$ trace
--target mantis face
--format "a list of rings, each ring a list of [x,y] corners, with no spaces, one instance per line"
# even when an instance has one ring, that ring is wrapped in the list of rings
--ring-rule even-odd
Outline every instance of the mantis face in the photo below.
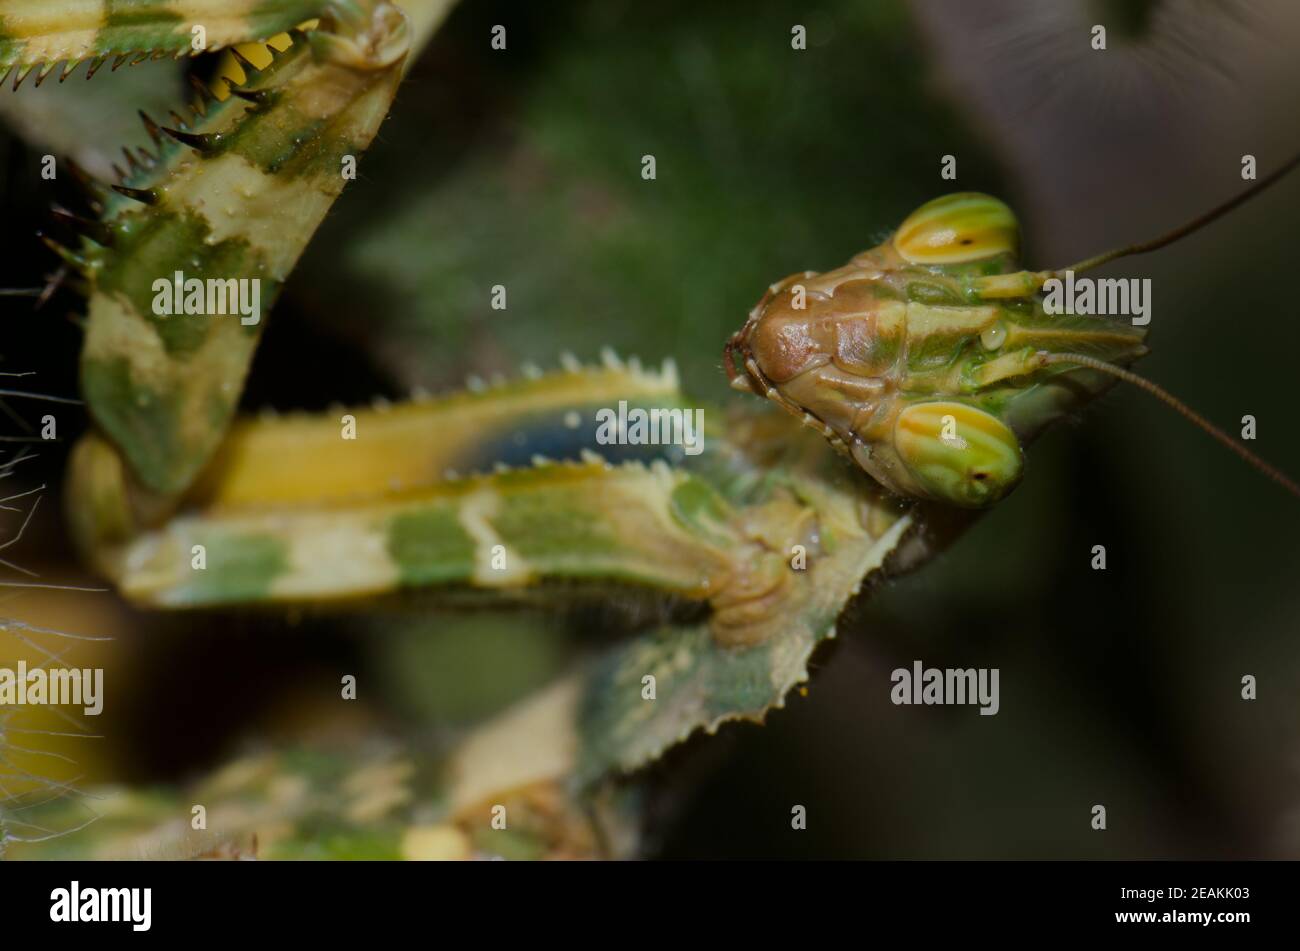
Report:
[[[937,198],[914,211],[888,240],[832,272],[796,274],[772,286],[727,345],[727,363],[733,386],[764,396],[805,419],[884,487],[901,496],[978,509],[1000,500],[1020,481],[1023,465],[1022,445],[1040,429],[1112,384],[1106,374],[1060,362],[1061,354],[1076,354],[1122,367],[1144,354],[1143,331],[1109,318],[1047,314],[1034,291],[1012,299],[986,299],[980,292],[993,276],[1017,274],[1019,227],[1010,209],[998,199],[972,192]]]

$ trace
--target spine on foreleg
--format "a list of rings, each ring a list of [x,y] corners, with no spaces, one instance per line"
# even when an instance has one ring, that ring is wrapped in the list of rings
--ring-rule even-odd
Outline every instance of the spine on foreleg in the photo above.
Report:
[[[13,69],[16,84],[34,70],[39,82],[61,62],[66,64],[59,77],[63,79],[83,61],[89,61],[88,71],[95,70],[111,57],[115,66],[169,55],[178,57],[223,48],[234,43],[262,39],[286,31],[320,13],[321,0],[267,0],[254,4],[233,4],[225,0],[161,0],[126,4],[80,0],[7,0],[0,12],[0,81]]]
[[[193,123],[178,129],[146,124],[159,143],[158,160],[131,171],[85,243],[79,262],[91,286],[86,336],[81,359],[82,389],[95,421],[127,459],[136,478],[155,493],[176,494],[187,488],[215,451],[234,412],[263,323],[262,317],[345,183],[344,159],[358,156],[370,144],[392,101],[408,45],[404,15],[390,3],[326,4],[321,29],[294,34],[295,44],[223,105],[200,109]]]

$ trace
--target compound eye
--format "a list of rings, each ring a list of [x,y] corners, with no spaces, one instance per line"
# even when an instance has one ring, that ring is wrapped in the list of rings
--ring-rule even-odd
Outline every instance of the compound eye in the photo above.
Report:
[[[1019,481],[1024,465],[1018,439],[1001,420],[982,410],[962,403],[938,401],[912,405],[901,412],[895,424],[895,449],[910,473],[933,498],[961,507],[976,508],[987,506],[999,500]]]
[[[925,204],[908,216],[893,237],[894,246],[901,256],[911,264],[932,265],[966,263],[1005,254],[1016,256],[1019,248],[1019,229],[1017,220],[1008,206],[994,197],[980,193],[964,192],[940,197]]]

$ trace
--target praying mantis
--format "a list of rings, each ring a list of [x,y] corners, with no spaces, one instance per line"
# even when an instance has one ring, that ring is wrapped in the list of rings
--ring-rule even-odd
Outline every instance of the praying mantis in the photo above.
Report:
[[[95,427],[73,451],[67,489],[72,530],[88,561],[129,601],[156,610],[263,604],[350,604],[403,589],[488,604],[640,593],[673,600],[673,612],[472,736],[450,755],[450,783],[434,824],[356,808],[358,774],[391,791],[395,804],[419,797],[410,756],[310,764],[312,792],[275,811],[269,790],[291,767],[271,756],[245,762],[210,780],[210,795],[263,804],[220,829],[222,842],[295,814],[330,810],[398,854],[489,852],[496,807],[528,814],[542,854],[618,854],[630,807],[619,782],[689,736],[736,719],[761,719],[807,677],[808,659],[861,591],[922,565],[1022,478],[1024,448],[1041,430],[1102,394],[1146,350],[1144,331],[1115,320],[1045,313],[1039,291],[1055,273],[1021,270],[1017,220],[1002,201],[966,192],[924,204],[886,240],[833,272],[804,272],[773,285],[725,348],[728,377],[749,399],[708,407],[682,393],[672,362],[651,370],[607,352],[594,367],[566,359],[558,370],[408,403],[266,419],[236,418],[236,405],[261,329],[224,314],[157,315],[155,283],[179,273],[201,280],[259,280],[268,306],[347,180],[343,172],[378,133],[419,33],[396,4],[361,1],[259,4],[240,17],[221,16],[221,4],[142,4],[119,24],[79,5],[8,5],[0,22],[0,67],[45,79],[57,63],[188,53],[200,24],[209,49],[266,41],[268,65],[201,98],[184,125],[145,121],[155,151],[135,158],[116,185],[93,196],[95,217],[62,216],[85,236],[77,246],[54,245],[88,296],[80,385]],[[643,411],[704,411],[706,449],[696,457],[675,446],[610,445],[597,439],[597,414],[622,402]],[[259,839],[269,854],[292,854],[302,841]]]

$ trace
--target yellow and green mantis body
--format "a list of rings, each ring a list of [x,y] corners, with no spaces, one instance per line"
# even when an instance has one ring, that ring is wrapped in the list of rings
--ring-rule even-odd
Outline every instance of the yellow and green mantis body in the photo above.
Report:
[[[691,735],[737,718],[760,719],[808,675],[808,659],[862,588],[920,565],[1022,479],[1025,446],[1048,425],[1088,404],[1146,352],[1143,329],[1110,318],[1046,313],[1040,291],[1047,273],[1021,271],[1017,220],[1002,201],[970,192],[939,198],[914,211],[888,239],[832,272],[797,274],[772,286],[725,350],[734,387],[767,398],[707,407],[681,393],[672,363],[651,371],[608,354],[599,366],[576,364],[449,396],[321,414],[252,419],[233,418],[262,322],[204,312],[208,282],[256,281],[267,308],[347,180],[344,170],[376,136],[410,54],[413,33],[399,5],[379,1],[250,3],[245,8],[188,2],[121,4],[0,4],[0,68],[46,75],[57,61],[188,53],[195,26],[205,25],[208,48],[259,40],[311,23],[223,102],[203,100],[182,128],[146,123],[155,146],[100,202],[80,246],[60,252],[86,283],[88,307],[80,380],[95,428],[75,449],[67,486],[70,521],[85,556],[129,600],[150,608],[352,603],[407,589],[459,601],[558,601],[633,591],[678,605],[671,617],[600,653],[550,690],[469,740],[451,759],[458,776],[444,806],[448,823],[482,824],[487,805],[513,795],[565,830],[552,852],[598,850],[579,803],[607,803],[611,782]],[[704,411],[703,452],[689,455],[680,446],[611,444],[600,436],[600,413],[619,404],[652,415]],[[384,831],[387,855],[414,832],[398,821]],[[197,281],[194,312],[174,312],[191,279]],[[524,756],[518,748],[541,722],[546,740]],[[537,805],[557,789],[562,808]],[[259,783],[279,767],[262,764]]]

